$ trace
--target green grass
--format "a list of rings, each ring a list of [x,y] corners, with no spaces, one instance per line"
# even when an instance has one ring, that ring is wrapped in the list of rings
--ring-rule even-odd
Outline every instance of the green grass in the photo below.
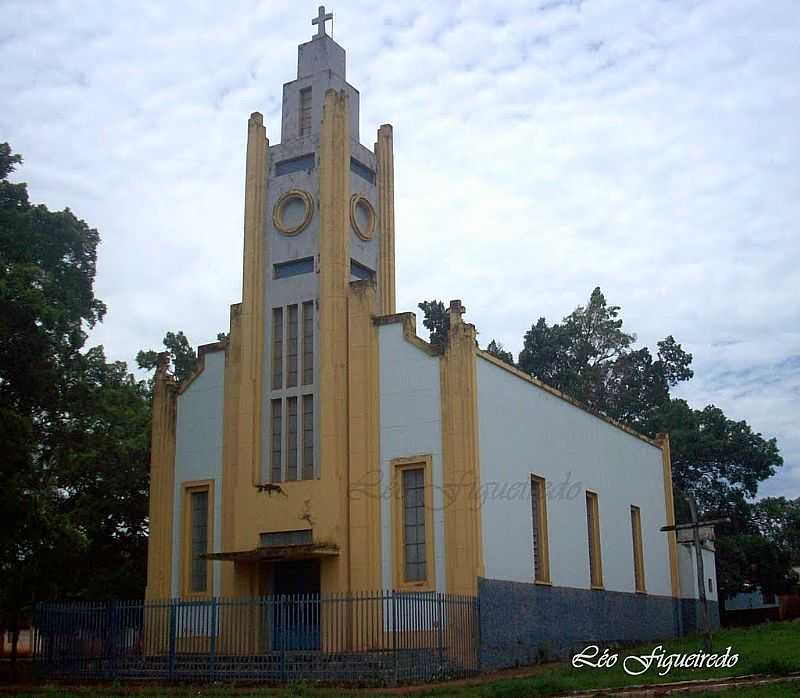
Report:
[[[791,698],[796,698],[800,693],[800,683],[796,682],[789,684],[771,685],[747,688],[735,688],[716,693],[706,692],[689,694],[690,698]]]
[[[530,674],[478,682],[422,687],[408,692],[418,698],[457,696],[464,698],[514,698],[526,696],[542,696],[603,688],[760,674],[785,675],[800,670],[800,623],[772,623],[751,628],[721,631],[714,636],[713,650],[723,652],[728,645],[740,657],[735,667],[697,670],[675,669],[661,677],[653,667],[641,676],[630,677],[622,670],[622,658],[612,669],[573,668],[570,663],[546,664],[531,668]],[[361,698],[392,695],[388,692],[316,688],[311,686],[299,685],[277,689],[233,688],[229,686],[177,687],[146,687],[128,688],[108,685],[73,689],[59,686],[46,686],[15,694],[21,698],[93,698],[131,695],[134,691],[137,698],[159,698],[165,696],[204,696],[208,698],[237,695],[313,698],[353,695]],[[713,694],[738,698],[800,695],[800,683],[792,686],[770,686],[735,690]],[[702,640],[696,636],[663,643],[666,652],[691,654],[702,649]],[[659,643],[650,643],[639,648],[625,651],[621,655],[649,653]]]

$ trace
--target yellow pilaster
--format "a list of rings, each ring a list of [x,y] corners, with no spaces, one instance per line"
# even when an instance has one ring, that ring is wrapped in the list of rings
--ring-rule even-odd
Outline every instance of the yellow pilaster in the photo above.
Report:
[[[662,455],[663,477],[666,517],[666,524],[671,526],[675,525],[675,515],[673,490],[670,444],[669,435],[665,433],[659,433],[655,438],[661,444]],[[680,597],[680,584],[678,568],[677,547],[677,540],[675,531],[668,531],[667,534],[672,596],[676,598]]]
[[[177,384],[172,376],[167,373],[169,355],[163,352],[159,357],[154,386],[151,443],[149,510],[150,535],[148,545],[146,600],[171,598],[172,540],[174,505],[174,483],[177,389]]]
[[[477,594],[477,578],[483,575],[480,498],[480,472],[478,439],[476,354],[475,327],[462,321],[463,307],[458,300],[450,302],[450,326],[447,345],[441,363],[441,381],[445,539],[446,589],[448,593]]]
[[[320,405],[320,466],[323,479],[332,485],[326,494],[331,506],[329,513],[334,524],[333,532],[340,549],[339,560],[322,566],[322,584],[325,591],[343,591],[349,589],[348,540],[349,522],[347,502],[348,492],[348,375],[347,371],[348,340],[349,230],[349,141],[347,97],[345,93],[328,90],[325,97],[320,137],[320,306],[319,319],[321,356],[319,389]]]
[[[241,310],[241,383],[239,399],[239,422],[238,467],[241,474],[247,473],[254,485],[261,483],[261,417],[264,328],[264,273],[265,259],[264,210],[267,191],[267,153],[268,143],[262,115],[254,111],[248,122],[245,196],[243,286]]]
[[[395,240],[393,136],[391,124],[384,124],[379,128],[375,151],[377,167],[378,211],[380,230],[380,250],[378,275],[380,308],[380,314],[385,315],[394,314],[396,310],[395,293]]]
[[[349,431],[349,478],[350,484],[348,502],[350,517],[350,591],[374,591],[381,588],[380,493],[378,375],[378,329],[373,322],[378,303],[374,282],[362,281],[350,284],[349,308],[349,355],[348,359]]]
[[[230,310],[230,327],[225,356],[224,381],[223,446],[221,521],[221,532],[222,550],[234,550],[236,546],[236,492],[238,484],[237,454],[238,450],[239,402],[239,393],[241,373],[241,304],[234,304]],[[235,573],[233,564],[227,563],[221,565],[221,596],[235,596]]]

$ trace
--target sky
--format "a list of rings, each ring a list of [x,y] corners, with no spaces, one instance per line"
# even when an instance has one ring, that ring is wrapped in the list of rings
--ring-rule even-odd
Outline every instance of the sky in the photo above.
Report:
[[[678,391],[697,409],[711,403],[779,443],[786,465],[763,485],[758,494],[800,497],[800,17],[797,0],[528,0],[384,3],[342,0],[334,5],[333,36],[347,51],[348,79],[361,93],[361,141],[370,148],[380,123],[394,126],[398,310],[414,310],[420,300],[461,298],[484,346],[494,338],[517,354],[525,332],[540,316],[558,322],[600,286],[610,303],[621,306],[625,325],[647,347],[671,333],[694,357],[695,378]],[[26,160],[14,178],[28,183],[31,199],[58,210],[68,206],[101,234],[96,291],[110,311],[89,339],[114,359],[132,362],[138,348],[157,348],[166,331],[183,329],[194,344],[209,342],[228,327],[229,304],[240,301],[245,141],[248,114],[262,111],[271,142],[280,142],[281,87],[296,75],[297,45],[311,38],[317,5],[259,0],[231,2],[3,1],[0,5],[0,137]]]

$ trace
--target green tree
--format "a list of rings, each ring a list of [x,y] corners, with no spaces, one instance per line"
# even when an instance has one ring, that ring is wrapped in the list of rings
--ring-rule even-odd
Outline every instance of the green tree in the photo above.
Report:
[[[502,343],[498,343],[493,338],[486,349],[487,353],[491,354],[497,358],[513,366],[515,365],[513,354],[505,349]]]
[[[684,400],[672,399],[663,404],[647,425],[649,433],[664,432],[670,433],[673,480],[675,487],[681,491],[694,493],[701,511],[706,515],[713,513],[728,516],[743,502],[755,497],[760,483],[772,476],[783,463],[775,438],[767,439],[757,433],[744,421],[732,421],[717,407],[710,405],[701,410],[692,409]]]
[[[174,332],[168,331],[163,339],[163,343],[166,349],[170,354],[173,374],[179,382],[186,380],[195,370],[197,363],[197,354],[188,339],[182,331]],[[156,368],[159,352],[154,350],[143,350],[138,352],[136,359],[138,367],[145,370],[152,370]],[[218,335],[219,340],[223,332]]]
[[[417,305],[423,312],[423,324],[429,331],[429,341],[433,346],[441,349],[446,345],[450,324],[448,311],[444,303],[438,300],[422,301]]]
[[[760,500],[753,506],[753,519],[760,534],[769,541],[786,552],[792,564],[800,567],[800,498],[793,500],[789,500],[784,497],[768,497]]]
[[[70,413],[61,420],[55,433],[52,463],[56,484],[61,496],[61,508],[86,541],[80,564],[76,566],[63,592],[86,598],[137,598],[142,597],[146,583],[146,560],[151,406],[148,388],[145,382],[136,382],[124,362],[107,362],[101,345],[77,356],[70,367],[64,397],[71,406]]]
[[[729,598],[738,592],[758,589],[765,593],[786,593],[796,585],[797,579],[791,570],[791,560],[786,550],[777,546],[771,541],[756,533],[741,532],[736,534],[726,534],[723,530],[723,535],[718,535],[716,542],[716,559],[718,590],[722,599]]]
[[[86,342],[86,331],[102,319],[106,308],[93,294],[99,235],[69,211],[53,212],[43,205],[31,205],[25,184],[7,181],[22,160],[6,143],[0,145],[0,432],[4,457],[0,466],[0,570],[3,582],[0,586],[0,626],[16,628],[33,599],[49,593],[60,572],[68,578],[68,569],[60,565],[69,554],[81,548],[82,533],[62,510],[53,467],[59,426],[73,407],[66,401],[66,372]]]
[[[590,407],[638,428],[645,428],[657,409],[669,399],[670,389],[693,375],[690,368],[692,357],[670,336],[657,343],[657,352],[655,360],[648,348],[632,349],[637,336],[624,330],[619,306],[608,305],[600,289],[595,287],[586,306],[580,306],[558,323],[549,326],[542,317],[526,332],[519,360],[519,367],[548,384],[577,399]]]

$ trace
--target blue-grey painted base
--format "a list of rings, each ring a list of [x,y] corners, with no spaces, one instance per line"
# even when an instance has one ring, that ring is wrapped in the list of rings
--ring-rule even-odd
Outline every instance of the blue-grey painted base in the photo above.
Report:
[[[485,579],[480,579],[478,589],[480,604],[482,670],[488,670],[529,664],[568,656],[589,644],[625,645],[652,640],[665,640],[697,629],[700,616],[696,600],[676,601],[671,597],[596,590],[586,590]],[[719,627],[719,614],[715,604],[709,604],[714,607],[711,616]]]
[[[701,606],[698,600],[692,599],[680,599],[681,609],[682,634],[688,634],[702,631],[702,613]],[[710,622],[712,631],[720,629],[720,620],[719,603],[709,600],[708,605]]]

